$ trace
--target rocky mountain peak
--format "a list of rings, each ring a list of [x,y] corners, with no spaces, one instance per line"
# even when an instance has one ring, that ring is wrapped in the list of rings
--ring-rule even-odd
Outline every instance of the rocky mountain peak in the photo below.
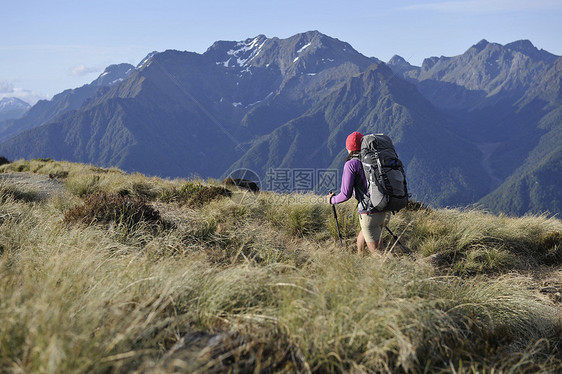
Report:
[[[404,66],[411,66],[404,58],[398,55],[394,55],[388,62],[387,64],[389,65]]]
[[[505,48],[509,50],[517,51],[530,56],[536,55],[539,51],[529,40],[519,40],[505,45]]]
[[[18,98],[14,97],[5,97],[0,100],[0,111],[19,109],[17,110],[23,109],[27,109],[31,106],[28,103]]]
[[[0,122],[5,120],[18,118],[22,116],[31,106],[26,102],[18,98],[14,97],[5,97],[0,100]]]
[[[126,63],[116,64],[108,66],[104,71],[97,79],[92,82],[93,85],[98,86],[111,86],[115,84],[119,83],[125,79],[129,74],[135,70],[135,68],[133,65]]]
[[[309,31],[284,39],[274,38],[270,39],[263,35],[241,41],[217,41],[203,54],[217,65],[227,68],[237,68],[246,71],[251,67],[268,68],[278,68],[284,76],[288,72],[294,74],[297,70],[303,73],[316,74],[322,66],[328,66],[340,63],[344,60],[368,60],[359,53],[349,44],[327,36],[317,31]]]
[[[474,49],[479,52],[483,50],[490,44],[486,39],[483,39],[471,47],[471,49]]]
[[[419,67],[412,65],[408,62],[402,57],[398,55],[394,55],[387,63],[387,64],[392,70],[401,74],[405,76],[409,76],[412,75],[407,73],[411,72],[413,74],[417,73],[420,69]]]
[[[221,65],[227,68],[232,67],[238,67],[242,68],[248,66],[251,62],[251,60],[259,54],[265,43],[269,39],[264,35],[261,34],[253,38],[249,38],[243,41],[217,41],[203,54],[210,59],[215,61],[216,65]]]
[[[537,60],[542,60],[547,63],[552,63],[560,56],[557,56],[541,49],[536,48],[529,40],[520,40],[505,45],[505,49],[510,50],[508,51],[518,52]]]
[[[159,53],[158,51],[154,51],[150,53],[143,59],[142,59],[136,67],[137,70],[139,70],[147,66],[151,58],[155,55]]]

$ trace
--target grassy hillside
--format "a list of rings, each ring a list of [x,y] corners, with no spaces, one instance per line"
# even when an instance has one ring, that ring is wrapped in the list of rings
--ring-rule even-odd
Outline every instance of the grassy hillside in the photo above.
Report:
[[[403,254],[392,238],[385,235],[386,251],[376,256],[360,257],[352,252],[357,221],[352,203],[337,207],[346,248],[340,248],[330,206],[319,195],[250,194],[220,186],[217,181],[165,180],[84,165],[35,159],[0,166],[0,172],[32,176],[34,181],[46,180],[51,188],[47,194],[40,184],[18,184],[0,178],[0,371],[41,373],[186,372],[262,371],[267,372],[555,372],[562,369],[562,221],[544,216],[505,217],[472,210],[431,210],[414,206],[392,217],[390,227],[418,258],[415,262]]]

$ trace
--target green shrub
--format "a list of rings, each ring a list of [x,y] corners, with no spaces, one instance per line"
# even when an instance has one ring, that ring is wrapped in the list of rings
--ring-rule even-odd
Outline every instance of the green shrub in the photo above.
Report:
[[[161,225],[163,222],[159,212],[139,198],[134,198],[117,194],[98,193],[88,197],[82,205],[77,206],[67,211],[64,218],[65,222],[80,222],[88,224],[95,223],[107,224],[108,223],[114,223],[123,224],[128,227],[132,227],[140,222],[144,222]]]
[[[49,178],[54,179],[65,179],[68,177],[69,173],[68,171],[62,170],[58,170],[57,172],[51,173],[48,174]]]
[[[485,247],[481,247],[483,248],[470,250],[463,259],[456,264],[456,269],[459,274],[463,274],[470,275],[508,272],[516,266],[517,266],[517,259],[515,255],[504,249],[496,248],[489,249]]]
[[[26,172],[31,170],[30,167],[31,166],[27,163],[23,164],[21,164],[15,167],[15,171],[18,172]]]
[[[226,197],[231,197],[232,193],[231,191],[223,187],[213,186],[207,186],[197,183],[189,182],[178,188],[174,186],[163,190],[160,196],[161,201],[169,203],[174,202],[182,205],[186,205],[194,207],[200,207],[214,200]]]
[[[124,196],[134,196],[151,201],[156,199],[158,197],[158,193],[153,187],[153,186],[147,183],[134,182],[131,187],[127,188],[123,188],[118,191],[118,194]]]

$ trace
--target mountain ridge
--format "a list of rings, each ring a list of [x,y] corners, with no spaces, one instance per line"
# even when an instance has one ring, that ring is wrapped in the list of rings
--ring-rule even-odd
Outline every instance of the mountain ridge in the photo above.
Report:
[[[91,91],[75,106],[58,104],[58,98],[42,109],[43,118],[50,118],[39,128],[30,128],[0,144],[0,152],[12,158],[48,157],[121,168],[153,175],[172,177],[197,176],[219,178],[238,168],[254,168],[265,180],[270,169],[340,169],[345,155],[345,137],[350,131],[384,132],[392,136],[400,156],[405,162],[411,189],[416,198],[430,205],[455,206],[478,202],[519,215],[548,205],[560,210],[552,179],[544,177],[544,170],[558,160],[556,144],[548,139],[557,139],[560,126],[560,84],[561,58],[536,48],[528,41],[517,41],[504,46],[482,40],[458,56],[426,58],[419,68],[396,55],[386,64],[375,58],[362,55],[348,44],[314,30],[283,39],[260,35],[240,41],[216,41],[203,54],[173,50],[149,53],[137,66],[123,65],[112,74],[103,74],[86,87]],[[508,200],[502,192],[512,186],[514,174],[537,176],[544,184],[544,193],[519,190],[518,195],[533,194],[551,204],[491,204],[487,196],[495,191],[500,200]],[[65,91],[62,102],[68,103],[71,91]]]
[[[41,100],[28,110],[26,112],[24,116],[18,119],[0,122],[0,142],[5,141],[14,136],[25,131],[42,125],[54,120],[57,116],[73,110],[79,109],[101,89],[120,83],[128,74],[134,70],[133,65],[127,64],[117,64],[108,66],[100,76],[90,83],[74,89],[68,89],[56,95],[50,100]]]
[[[560,194],[555,186],[560,175],[555,173],[554,179],[548,177],[544,172],[545,165],[554,165],[548,160],[559,159],[553,139],[561,139],[559,132],[561,122],[559,112],[562,103],[561,84],[562,58],[536,48],[530,41],[522,40],[503,45],[483,40],[471,47],[462,55],[445,58],[426,59],[420,68],[407,65],[398,55],[388,63],[396,72],[415,84],[422,93],[449,116],[450,130],[462,137],[473,141],[490,152],[485,154],[488,174],[500,181],[496,189],[479,202],[485,206],[497,212],[503,211],[522,214],[528,211],[560,211]],[[525,186],[530,183],[539,183],[535,175],[539,175],[546,193],[542,193],[541,202],[531,202],[537,193]],[[471,68],[477,71],[476,79],[470,80],[466,78]],[[485,144],[493,144],[492,149]]]

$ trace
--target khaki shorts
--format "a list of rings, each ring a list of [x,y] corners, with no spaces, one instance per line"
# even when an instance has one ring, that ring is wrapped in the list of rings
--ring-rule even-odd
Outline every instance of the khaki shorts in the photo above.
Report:
[[[374,212],[376,213],[364,214],[359,214],[359,219],[362,232],[366,242],[379,242],[383,228],[387,224],[390,219],[390,212]]]

